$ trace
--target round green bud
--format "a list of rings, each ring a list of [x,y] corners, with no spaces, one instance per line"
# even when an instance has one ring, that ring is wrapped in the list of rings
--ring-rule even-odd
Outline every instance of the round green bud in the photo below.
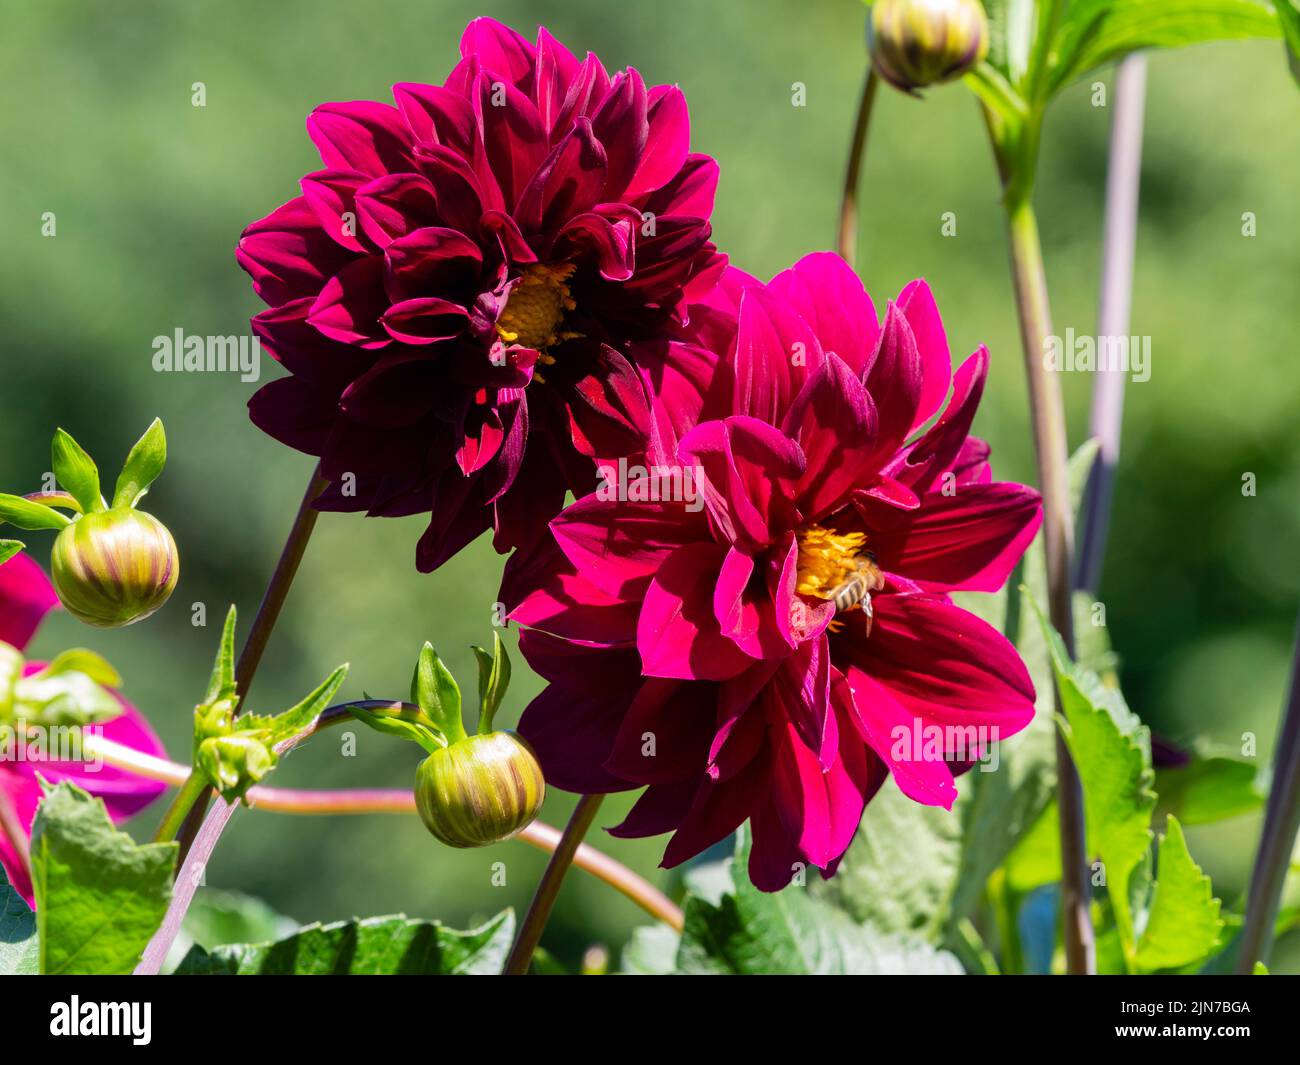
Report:
[[[953,80],[971,69],[986,56],[988,48],[988,22],[981,0],[877,0],[872,4],[869,25],[869,40],[873,65],[879,76],[896,87],[908,92]]]
[[[426,827],[437,839],[453,847],[466,848],[488,845],[514,836],[535,819],[544,801],[545,783],[539,763],[529,745],[513,731],[496,731],[483,735],[473,735],[430,754],[418,768],[415,789],[417,809]]]
[[[128,625],[150,616],[168,600],[179,578],[179,561],[176,543],[167,528],[152,515],[123,506],[109,510],[83,514],[61,531],[54,544],[51,562],[52,580],[61,603],[77,618],[93,627],[112,628]]]

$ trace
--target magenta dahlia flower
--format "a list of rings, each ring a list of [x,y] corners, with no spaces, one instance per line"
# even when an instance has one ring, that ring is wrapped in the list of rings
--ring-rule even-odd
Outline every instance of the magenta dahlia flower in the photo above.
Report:
[[[317,506],[391,516],[431,511],[431,523],[417,550],[418,567],[430,571],[490,526],[502,551],[534,538],[561,506],[567,488],[585,494],[594,484],[594,460],[641,451],[651,427],[644,368],[634,362],[633,344],[674,338],[686,323],[690,300],[711,288],[726,264],[709,239],[717,166],[710,157],[688,152],[689,124],[685,98],[676,86],[648,87],[634,68],[610,76],[594,54],[580,62],[542,28],[535,44],[491,19],[476,19],[462,36],[462,59],[443,85],[397,84],[395,106],[370,101],[318,106],[306,123],[326,167],[301,179],[302,194],[245,230],[236,255],[270,309],[253,318],[254,331],[291,376],[266,384],[249,403],[253,422],[278,440],[321,458],[323,474],[333,483]]]
[[[113,822],[121,822],[143,809],[166,790],[163,784],[132,775],[111,766],[76,762],[46,761],[37,762],[0,760],[0,802],[9,816],[0,819],[0,862],[12,886],[32,904],[32,883],[19,848],[25,848],[42,791],[37,776],[53,784],[66,780],[103,799]],[[30,642],[45,616],[59,605],[53,587],[39,565],[25,554],[19,554],[0,565],[0,640],[21,651]],[[123,713],[97,727],[105,738],[151,755],[166,757],[165,748],[141,713],[119,696]],[[38,672],[46,663],[26,662],[23,675]],[[11,838],[11,828],[22,834],[20,839]]]
[[[661,438],[675,440],[647,462],[696,470],[702,505],[601,490],[576,502],[551,521],[552,536],[508,564],[503,597],[521,625],[523,653],[550,685],[526,710],[520,725],[553,785],[580,793],[647,788],[615,835],[639,837],[673,831],[663,864],[673,866],[719,841],[748,818],[752,827],[751,878],[761,889],[778,890],[807,865],[831,873],[853,837],[865,805],[889,774],[914,801],[950,807],[955,797],[954,768],[1027,725],[1034,712],[1034,688],[1014,648],[1000,633],[950,601],[949,591],[999,589],[1041,522],[1040,498],[1027,486],[991,482],[987,445],[968,434],[989,365],[982,347],[953,374],[944,329],[927,284],[913,281],[888,308],[882,326],[859,280],[838,257],[824,254],[807,257],[763,287],[733,270],[710,302],[736,308],[735,334],[710,390],[692,400],[690,388],[677,387]]]

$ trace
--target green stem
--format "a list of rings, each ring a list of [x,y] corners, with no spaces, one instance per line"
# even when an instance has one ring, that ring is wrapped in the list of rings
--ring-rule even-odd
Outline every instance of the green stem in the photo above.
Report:
[[[167,842],[174,838],[198,800],[208,787],[207,778],[192,769],[173,800],[157,829],[153,838],[153,842]]]
[[[872,111],[879,80],[874,68],[869,66],[860,100],[847,164],[841,204],[837,246],[840,256],[852,267],[855,262],[858,232],[857,223],[858,217],[857,204],[861,170]]]
[[[328,484],[317,465],[302,499],[279,559],[241,652],[235,671],[236,688],[243,707],[247,705],[248,694],[262,657],[301,562],[319,514],[312,505]],[[186,815],[177,836],[180,847],[178,869],[183,861],[201,824],[212,795],[212,789],[205,783]]]
[[[579,800],[539,883],[527,913],[520,926],[510,954],[503,971],[503,975],[525,975],[527,971],[558,897],[561,886],[584,836],[589,829],[604,798],[601,794],[584,796]]]
[[[1051,315],[1039,234],[1029,189],[1006,200],[1013,282],[1016,295],[1029,396],[1031,421],[1044,509],[1043,528],[1050,618],[1070,653],[1074,654],[1072,591],[1073,518],[1068,479],[1068,445],[1064,407],[1059,381],[1046,366],[1047,338],[1052,335]],[[1089,887],[1082,784],[1062,734],[1056,734],[1059,824],[1062,860],[1062,907],[1067,970],[1075,974],[1095,973],[1095,944],[1089,909]],[[1062,713],[1057,693],[1057,714]]]

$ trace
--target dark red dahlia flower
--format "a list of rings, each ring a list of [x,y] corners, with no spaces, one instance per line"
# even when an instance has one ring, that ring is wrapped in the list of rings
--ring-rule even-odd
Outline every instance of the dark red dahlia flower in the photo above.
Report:
[[[856,832],[864,806],[888,775],[915,801],[949,807],[956,795],[952,767],[980,756],[992,741],[1022,729],[1033,717],[1034,687],[1012,645],[989,625],[953,604],[947,592],[1000,588],[1041,521],[1040,497],[1028,487],[991,481],[987,445],[968,435],[988,367],[983,347],[952,374],[944,329],[927,285],[913,281],[888,308],[882,328],[857,276],[836,256],[815,254],[763,286],[733,271],[710,300],[718,308],[732,301],[739,324],[711,391],[691,402],[690,389],[677,388],[661,439],[675,442],[647,462],[695,470],[702,507],[687,499],[634,502],[635,493],[600,491],[577,501],[551,522],[552,537],[508,564],[503,597],[523,626],[522,650],[550,686],[528,707],[519,729],[536,749],[549,782],[570,791],[601,792],[647,787],[616,835],[643,836],[673,831],[663,863],[672,867],[724,837],[748,818],[752,826],[751,879],[764,890],[778,890],[808,864],[831,873]]]
[[[388,516],[433,512],[416,557],[421,570],[432,570],[485,529],[494,526],[501,551],[523,543],[561,508],[566,488],[590,491],[595,460],[642,451],[651,420],[642,370],[631,358],[632,344],[674,337],[685,322],[688,301],[711,287],[726,264],[709,239],[717,166],[708,156],[689,153],[687,104],[676,86],[647,87],[633,68],[610,77],[593,54],[580,62],[543,29],[534,45],[492,19],[477,19],[464,32],[461,60],[443,85],[398,84],[395,106],[371,102],[324,104],[312,113],[307,128],[327,167],[303,178],[301,195],[245,230],[236,255],[270,309],[253,318],[254,331],[291,376],[266,384],[249,403],[253,422],[277,439],[322,459],[322,472],[333,483],[318,506]]]

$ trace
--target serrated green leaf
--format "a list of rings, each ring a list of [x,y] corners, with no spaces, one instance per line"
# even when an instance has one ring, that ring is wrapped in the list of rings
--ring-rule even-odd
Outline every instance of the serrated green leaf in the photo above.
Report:
[[[175,843],[136,844],[129,836],[114,829],[103,803],[66,781],[51,789],[40,802],[33,826],[31,858],[39,940],[39,965],[41,974],[129,974],[167,911],[177,848]]]
[[[25,544],[21,541],[9,539],[0,539],[0,565],[1,565],[24,550]]]
[[[136,506],[154,480],[159,476],[165,467],[167,451],[165,433],[161,419],[155,418],[143,435],[131,449],[117,480],[112,504],[114,508]]]
[[[1154,48],[1172,48],[1219,40],[1279,37],[1283,32],[1276,12],[1266,4],[1251,0],[1078,0],[1068,5],[1053,44],[1049,75],[1050,93],[1131,52]]]
[[[88,513],[105,509],[105,505],[101,495],[99,473],[94,461],[67,432],[60,428],[56,430],[51,447],[52,469],[59,483],[80,505],[83,512]]]
[[[181,930],[169,951],[162,971],[172,973],[195,945],[206,951],[228,944],[271,942],[292,934],[298,929],[300,923],[278,912],[262,899],[241,892],[200,887],[186,913]]]
[[[69,518],[48,506],[12,494],[0,493],[0,523],[9,523],[18,528],[31,531],[46,530],[60,530],[70,524]],[[8,545],[19,541],[7,540]]]
[[[744,827],[737,835],[737,849],[732,868],[733,890],[714,904],[692,896],[687,899],[684,928],[677,957],[677,970],[690,974],[897,974],[906,973],[961,974],[961,965],[949,952],[938,950],[918,937],[888,933],[857,924],[846,913],[810,895],[803,887],[793,885],[778,893],[763,893],[752,885],[745,870],[749,851],[749,833]]]
[[[287,938],[268,944],[221,946],[208,953],[196,945],[177,970],[177,975],[495,975],[501,971],[513,940],[515,922],[512,911],[505,910],[478,928],[464,932],[450,929],[436,921],[414,920],[401,915],[306,926]]]
[[[411,686],[411,700],[431,719],[442,734],[452,743],[466,737],[462,715],[462,701],[459,686],[430,643],[426,642],[421,651],[414,673]]]
[[[203,702],[208,704],[234,697],[236,693],[234,673],[234,639],[236,623],[236,608],[232,603],[225,620],[219,647]]]
[[[9,883],[4,868],[0,864],[0,975],[36,975],[39,970],[38,940],[35,915],[24,899]]]
[[[1124,702],[1118,690],[1106,688],[1092,672],[1070,661],[1059,636],[1039,611],[1039,616],[1052,653],[1067,742],[1082,782],[1090,853],[1103,861],[1107,889],[1125,951],[1133,950],[1135,935],[1131,894],[1134,875],[1148,853],[1151,839],[1150,820],[1156,801],[1151,764],[1149,733]]]
[[[1187,966],[1206,958],[1218,946],[1224,923],[1220,917],[1220,902],[1213,894],[1210,880],[1195,863],[1188,852],[1184,835],[1179,822],[1171,816],[1158,847],[1158,873],[1146,926],[1138,942],[1133,964],[1138,970],[1150,972]]]

